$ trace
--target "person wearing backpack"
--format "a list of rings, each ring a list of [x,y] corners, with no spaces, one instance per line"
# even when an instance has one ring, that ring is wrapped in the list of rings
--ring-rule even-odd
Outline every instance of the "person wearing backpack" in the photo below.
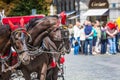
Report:
[[[103,23],[101,27],[101,54],[105,54],[107,50],[107,39],[106,26],[106,22],[103,22]]]
[[[92,51],[93,41],[93,34],[94,30],[93,29],[90,21],[85,21],[85,29],[84,30],[86,39],[85,40],[85,55],[92,55]],[[88,46],[89,44],[89,48],[88,50]],[[88,51],[89,49],[89,53]]]

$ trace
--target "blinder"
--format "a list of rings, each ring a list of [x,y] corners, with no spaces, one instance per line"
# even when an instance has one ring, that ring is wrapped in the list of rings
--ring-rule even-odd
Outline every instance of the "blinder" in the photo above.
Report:
[[[61,31],[61,35],[63,39],[65,39],[69,38],[69,31],[66,29],[62,29]]]

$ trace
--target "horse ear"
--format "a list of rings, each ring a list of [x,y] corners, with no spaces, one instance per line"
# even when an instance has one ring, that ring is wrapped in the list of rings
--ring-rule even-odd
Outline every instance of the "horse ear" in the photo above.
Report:
[[[12,31],[14,30],[14,24],[9,20],[8,19],[8,24],[9,24]]]
[[[20,20],[20,25],[23,29],[24,25],[24,19],[22,17]]]

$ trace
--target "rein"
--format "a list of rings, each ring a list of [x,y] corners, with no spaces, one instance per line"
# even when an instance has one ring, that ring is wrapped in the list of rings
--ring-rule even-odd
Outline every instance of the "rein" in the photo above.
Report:
[[[5,60],[3,60],[1,61],[2,65],[2,72],[13,71],[15,71],[15,67],[16,69],[19,65],[20,67],[21,62],[22,61],[18,58],[17,57],[18,61],[15,65],[11,66],[9,66]],[[7,68],[5,68],[6,65]]]

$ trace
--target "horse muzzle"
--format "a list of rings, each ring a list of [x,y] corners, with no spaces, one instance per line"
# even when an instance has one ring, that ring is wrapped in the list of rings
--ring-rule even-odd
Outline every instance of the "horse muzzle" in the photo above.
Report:
[[[26,65],[30,63],[30,55],[27,55],[29,54],[25,52],[20,55],[19,56],[20,59],[23,64]]]

